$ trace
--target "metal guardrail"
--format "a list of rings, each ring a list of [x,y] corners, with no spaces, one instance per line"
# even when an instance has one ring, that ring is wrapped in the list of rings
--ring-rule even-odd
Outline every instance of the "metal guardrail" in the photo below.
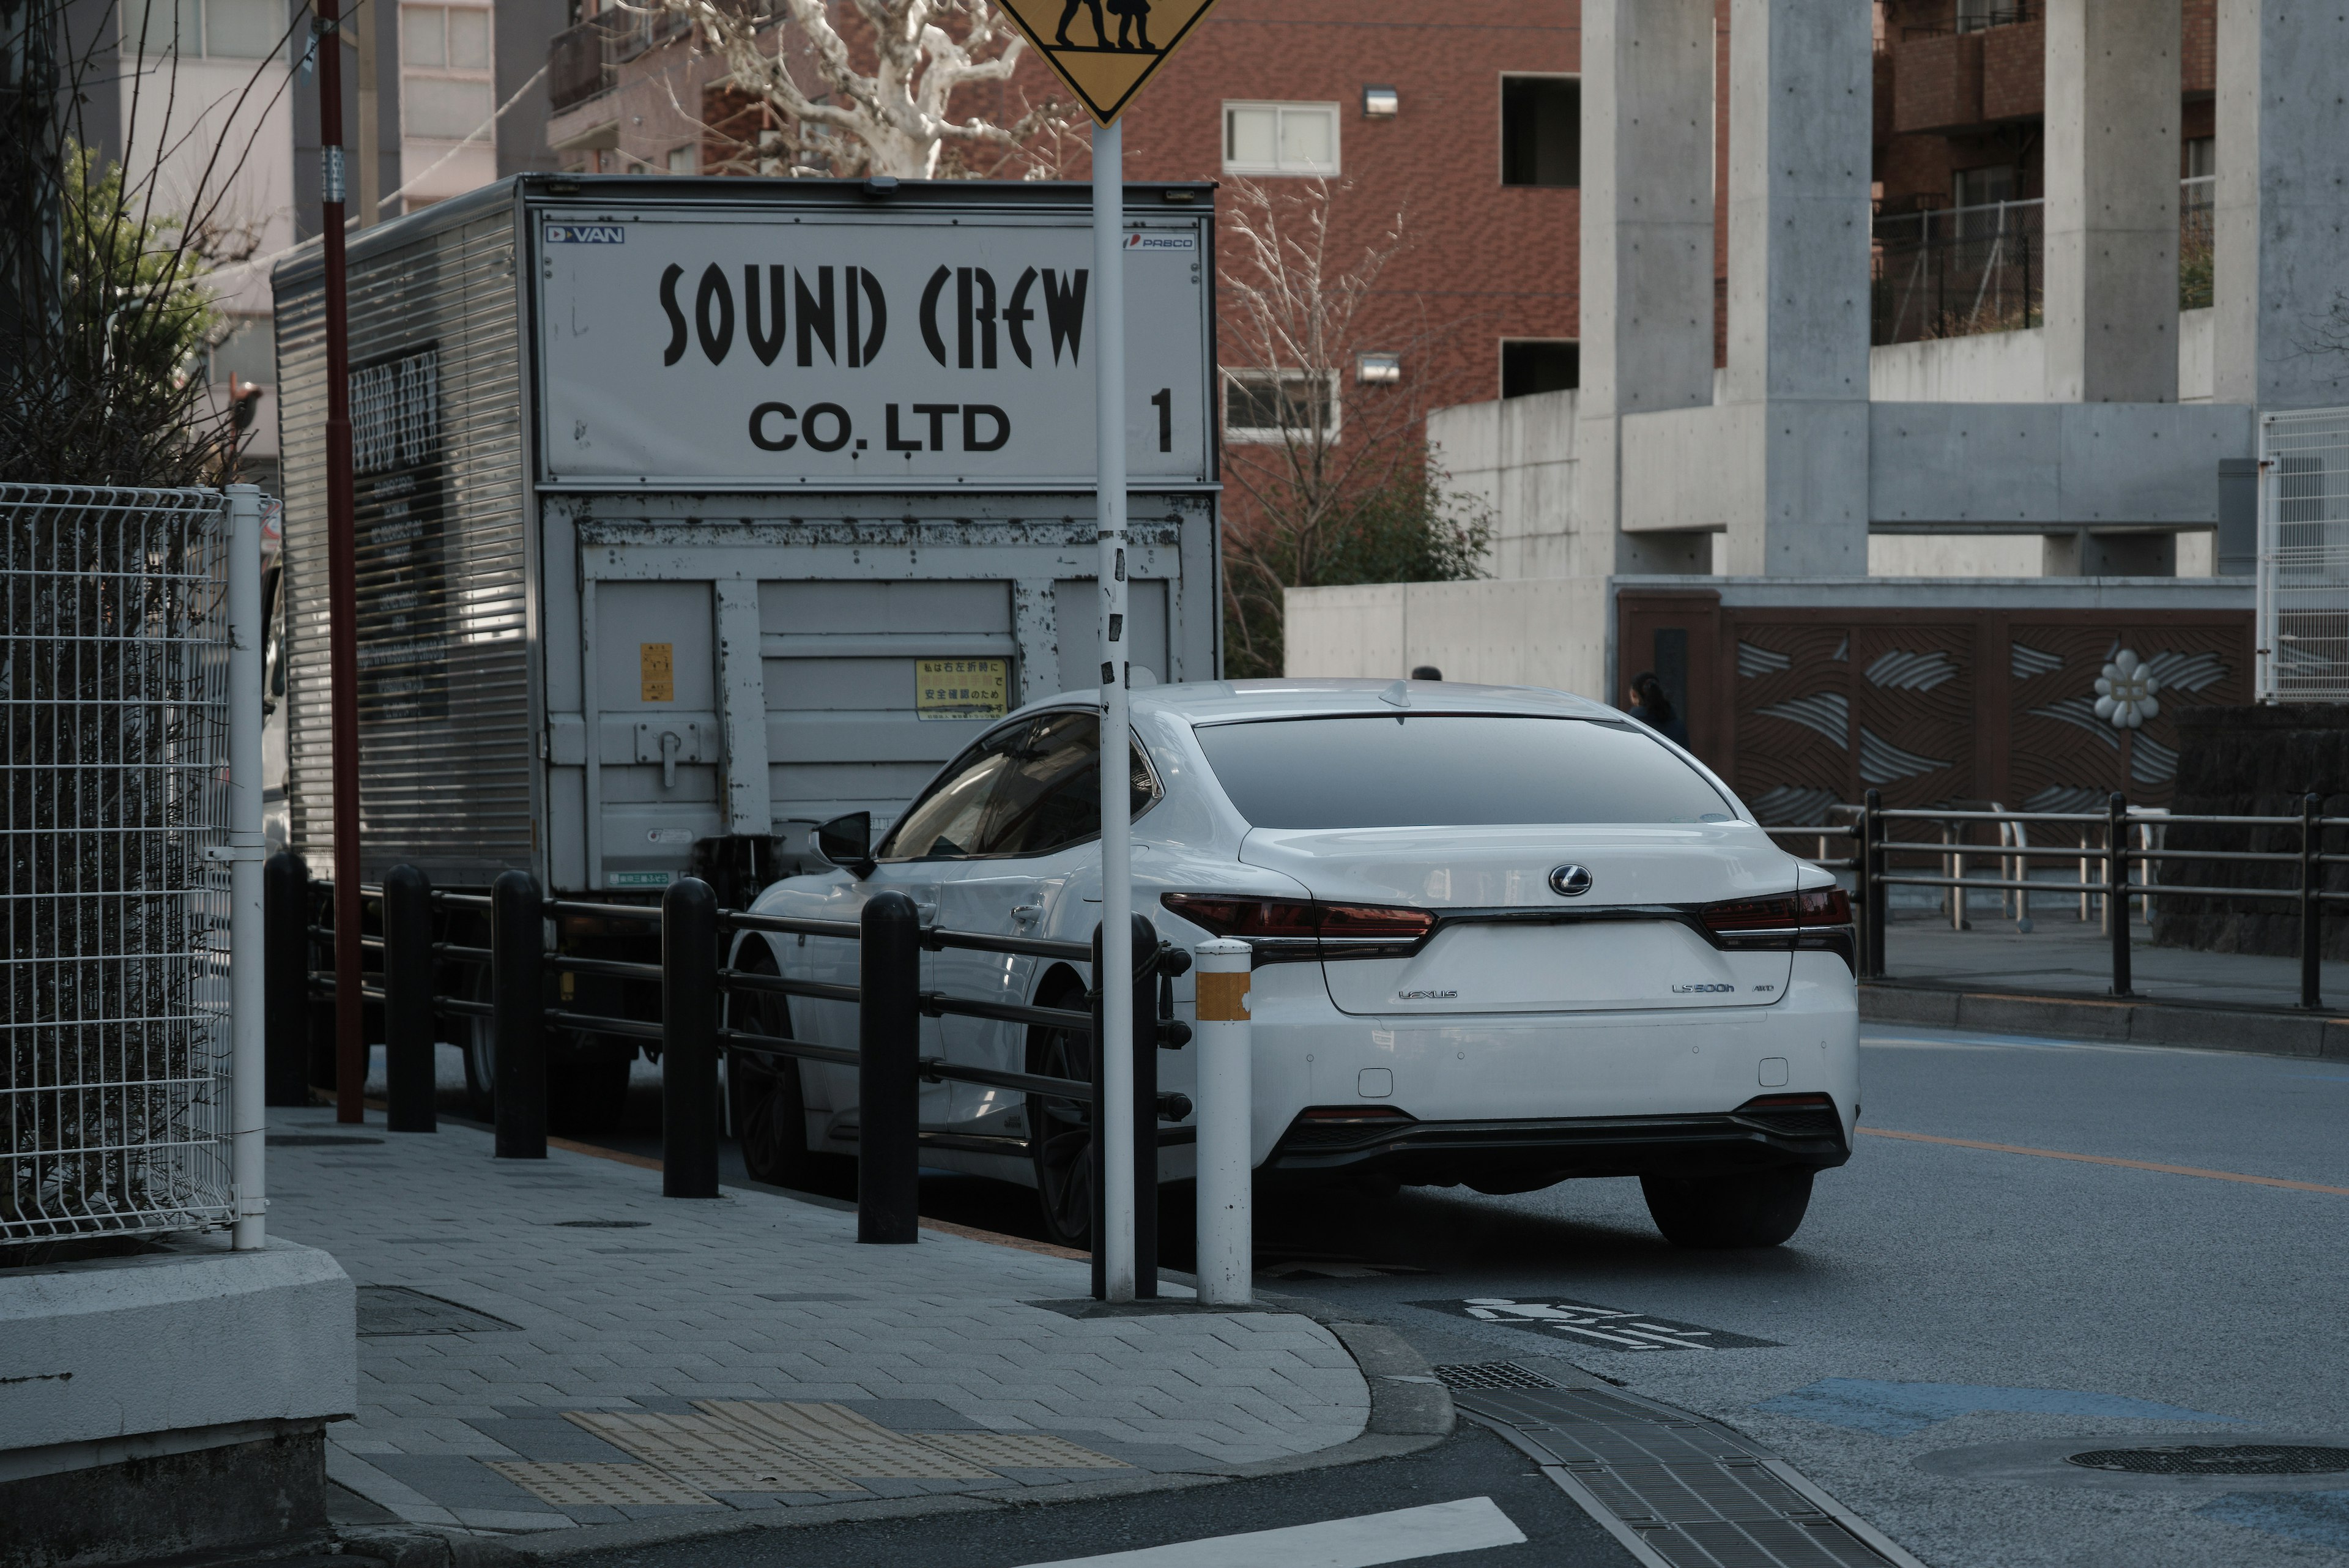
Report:
[[[1097,980],[1086,1011],[957,996],[920,984],[924,951],[969,950],[1078,963],[1098,975],[1099,931],[1090,944],[924,928],[910,899],[892,890],[868,899],[859,921],[808,919],[718,909],[709,885],[692,877],[671,886],[659,907],[543,898],[527,873],[502,873],[490,895],[438,891],[405,865],[360,892],[363,907],[379,913],[381,932],[358,938],[367,956],[381,955],[381,983],[362,987],[367,1000],[382,1002],[392,1130],[432,1131],[436,1017],[489,1018],[495,1044],[497,1154],[502,1158],[543,1158],[546,1147],[545,1030],[626,1039],[662,1064],[665,1195],[717,1196],[718,1062],[724,1054],[855,1067],[859,1073],[859,1241],[911,1243],[917,1230],[919,1144],[918,1085],[947,1081],[1004,1088],[1096,1107],[1103,1101],[1100,1052],[1089,1044],[1090,1077],[1066,1078],[956,1063],[919,1052],[922,1018],[957,1016],[1061,1030],[1092,1043],[1102,1038]],[[1189,1116],[1187,1098],[1157,1092],[1156,1050],[1184,1047],[1192,1030],[1173,1017],[1172,979],[1189,971],[1190,955],[1161,941],[1147,917],[1135,916],[1134,1061],[1136,1239],[1141,1295],[1155,1295],[1158,1122]],[[311,967],[315,949],[334,947],[333,927],[313,921],[306,868],[288,851],[270,861],[269,990],[272,1052],[293,1062],[282,1075],[297,1084],[306,1060],[305,1012],[312,999],[334,994],[335,974]],[[720,1020],[720,1000],[763,993],[852,1003],[860,1010],[856,1049],[740,1030]],[[860,944],[859,983],[851,985],[745,971],[722,961],[728,946],[750,932],[825,938]],[[657,989],[658,1019],[549,1003],[549,974],[594,977]],[[589,923],[631,925],[661,941],[659,964],[548,950],[546,929]],[[488,917],[488,948],[435,939],[435,911]],[[443,992],[435,983],[452,971],[489,973],[490,1002]],[[1092,1170],[1100,1170],[1102,1118],[1088,1114]],[[1095,1293],[1102,1294],[1102,1253],[1094,1251]],[[1094,1179],[1095,1234],[1104,1184]]]
[[[2012,811],[2002,808],[1886,808],[1873,789],[1858,807],[1836,807],[1849,822],[1764,828],[1775,837],[1815,840],[1819,849],[1814,864],[1853,876],[1862,979],[1884,979],[1888,890],[1895,886],[1943,888],[1952,925],[1964,929],[1969,893],[1998,891],[2002,917],[2010,910],[2028,931],[2033,898],[2077,898],[2082,920],[2094,906],[2111,941],[2111,995],[2134,997],[2127,905],[2135,898],[2149,922],[2158,899],[2191,898],[2240,898],[2291,903],[2299,914],[2300,1008],[2322,1008],[2321,958],[2324,905],[2349,902],[2349,890],[2327,890],[2323,885],[2326,867],[2349,865],[2349,854],[2324,854],[2322,836],[2326,829],[2349,829],[2349,818],[2324,817],[2319,795],[2307,794],[2300,816],[2183,814],[2130,805],[2121,793],[2111,794],[2105,813]],[[2233,850],[2173,846],[2168,833],[2178,826],[2268,829],[2297,835],[2291,850]],[[2230,864],[2293,867],[2291,887],[2159,881],[2164,867]],[[2033,862],[2069,862],[2079,868],[2075,883],[2029,877]],[[1966,844],[1961,836],[1968,825],[1991,825],[2000,836],[1996,846]],[[1894,857],[1938,858],[1940,875],[1893,867]],[[1899,838],[1889,836],[1903,823],[1935,825],[1938,839]],[[2063,828],[2075,843],[2031,843],[2033,826]],[[2000,875],[1983,877],[1967,874],[1973,857],[1996,859]],[[1850,840],[1851,854],[1830,858],[1825,851],[1830,839]]]

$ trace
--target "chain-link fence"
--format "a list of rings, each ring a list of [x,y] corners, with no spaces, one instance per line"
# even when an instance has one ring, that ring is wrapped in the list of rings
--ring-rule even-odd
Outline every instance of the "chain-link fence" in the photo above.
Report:
[[[208,1227],[232,1218],[230,1135],[230,527],[224,497],[215,492],[0,484],[0,574],[8,599],[0,638],[0,697],[7,729],[5,913],[8,1013],[0,1105],[8,1130],[7,1179],[0,1187],[0,1242]]]
[[[2261,417],[2259,546],[2256,591],[2255,698],[2262,701],[2349,701],[2349,408],[2271,412]]]

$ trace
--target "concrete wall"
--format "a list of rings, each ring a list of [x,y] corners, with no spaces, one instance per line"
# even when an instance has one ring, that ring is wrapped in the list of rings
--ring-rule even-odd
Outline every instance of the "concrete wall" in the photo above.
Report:
[[[1477,498],[1490,511],[1495,532],[1486,570],[1501,579],[1568,576],[1576,514],[1578,391],[1568,390],[1436,410],[1427,422],[1432,463],[1454,488]]]
[[[15,1480],[169,1451],[249,1440],[256,1426],[289,1422],[318,1423],[356,1411],[356,1299],[354,1286],[332,1257],[313,1249],[276,1241],[261,1251],[232,1252],[224,1234],[176,1239],[154,1253],[0,1272],[0,1480]]]
[[[2041,400],[2047,374],[2047,337],[2042,327],[1872,347],[1870,353],[1870,396],[1876,401],[2026,402]],[[2177,401],[2209,402],[2212,395],[2213,312],[2207,308],[2177,313]]]
[[[1403,677],[1417,665],[1434,665],[1448,680],[1545,687],[1606,700],[1611,604],[1606,577],[1580,576],[1516,581],[1477,581],[1288,589],[1286,596],[1286,674],[1296,676]]]

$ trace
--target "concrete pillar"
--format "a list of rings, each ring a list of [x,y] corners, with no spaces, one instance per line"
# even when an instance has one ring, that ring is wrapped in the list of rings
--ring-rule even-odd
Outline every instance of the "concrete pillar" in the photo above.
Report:
[[[1620,531],[1621,416],[1712,402],[1714,8],[1712,0],[1585,0],[1582,9],[1583,182],[1580,197],[1580,369],[1576,574],[1706,570],[1702,535],[1627,535]]]
[[[2181,23],[2178,5],[2144,0],[2048,0],[2045,26],[2045,304],[2047,398],[2053,401],[2174,402],[2178,396],[2178,272]]]
[[[2349,354],[2311,349],[2322,326],[2349,288],[2349,179],[2342,151],[2349,143],[2349,18],[2343,6],[2300,4],[2288,0],[2219,0],[2216,132],[2219,165],[2214,215],[2214,400],[2276,410],[2349,404]]]
[[[1726,556],[1731,574],[1867,575],[1868,360],[1872,31],[1868,6],[1814,0],[1733,0],[1731,16],[1728,400],[1736,410],[1735,440],[1748,472],[1730,498]]]

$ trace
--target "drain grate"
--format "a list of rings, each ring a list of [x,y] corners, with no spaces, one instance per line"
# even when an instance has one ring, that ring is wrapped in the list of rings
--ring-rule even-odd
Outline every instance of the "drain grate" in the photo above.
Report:
[[[518,1325],[475,1310],[405,1287],[365,1284],[357,1288],[357,1334],[366,1337],[474,1333],[518,1329]]]
[[[1496,1430],[1540,1464],[1545,1473],[1647,1568],[1921,1568],[1914,1560],[1761,1446],[1721,1426],[1636,1395],[1509,1379],[1538,1376],[1509,1362],[1436,1368],[1462,1413]]]
[[[1433,1366],[1433,1371],[1446,1386],[1455,1390],[1505,1389],[1554,1389],[1561,1386],[1550,1379],[1512,1362],[1501,1361],[1480,1364],[1461,1364]]]
[[[2289,1445],[2234,1445],[2230,1446],[2182,1446],[2093,1450],[2067,1456],[2067,1463],[2085,1468],[2137,1474],[2178,1476],[2289,1476],[2349,1471],[2349,1448]]]

